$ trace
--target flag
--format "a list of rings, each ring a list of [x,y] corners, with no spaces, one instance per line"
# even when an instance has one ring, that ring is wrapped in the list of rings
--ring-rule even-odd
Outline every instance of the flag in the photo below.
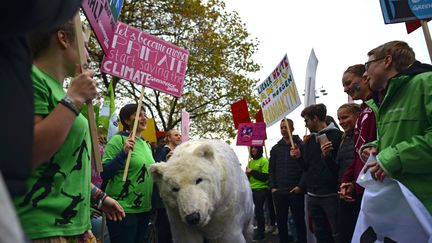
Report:
[[[112,117],[115,111],[115,103],[113,85],[113,80],[111,80],[110,85],[109,83],[108,89],[104,96],[104,100],[102,105],[99,111],[99,116],[98,127],[102,129],[103,129],[103,134],[108,137],[108,131],[113,129],[112,125],[113,125],[116,120],[118,124],[118,121],[114,118],[118,116]],[[111,125],[111,129],[110,126],[111,123],[114,123]],[[109,121],[112,120],[112,122]]]
[[[356,182],[365,188],[360,211],[353,237],[351,242],[386,242],[386,238],[398,242],[419,242],[432,243],[432,217],[422,203],[401,183],[391,178],[385,178],[383,182],[374,181],[369,171],[365,173],[361,172]],[[377,160],[372,155],[368,161]]]
[[[307,107],[311,105],[316,103],[315,96],[315,85],[316,73],[318,62],[318,60],[313,49],[312,48],[308,62],[306,71],[305,84],[305,92],[304,107]]]
[[[421,21],[428,21],[426,22],[430,21],[430,19],[426,19],[424,20],[417,20],[409,21],[405,22],[407,33],[408,34],[409,34],[422,26]]]

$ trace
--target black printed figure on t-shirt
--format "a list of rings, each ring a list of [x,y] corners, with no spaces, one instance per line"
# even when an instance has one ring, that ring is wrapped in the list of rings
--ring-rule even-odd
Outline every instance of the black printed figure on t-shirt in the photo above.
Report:
[[[22,203],[18,206],[22,207],[28,204],[36,192],[40,190],[40,189],[44,189],[41,194],[32,200],[32,203],[33,207],[37,207],[38,202],[48,196],[52,189],[53,184],[54,180],[55,174],[60,173],[66,179],[66,175],[62,172],[60,170],[60,166],[56,163],[52,162],[54,157],[52,157],[48,165],[45,169],[46,170],[42,171],[40,176],[38,180],[33,184],[32,188],[25,196]]]
[[[84,200],[81,193],[80,193],[76,196],[71,195],[63,191],[63,189],[62,188],[61,193],[64,195],[72,199],[72,201],[65,209],[61,214],[61,217],[63,218],[57,218],[56,217],[54,226],[55,225],[61,224],[62,225],[71,223],[71,219],[75,217],[76,216],[78,211],[73,209],[78,206],[78,204]]]
[[[134,193],[136,196],[135,201],[134,199],[133,206],[131,207],[136,208],[137,208],[141,207],[142,201],[143,203],[142,199],[144,195],[143,193],[138,193],[138,194],[134,192]]]
[[[83,161],[83,156],[85,151],[87,151],[88,152],[87,145],[85,140],[83,140],[80,146],[76,149],[72,155],[75,156],[78,152],[77,160],[76,158],[76,163],[72,169],[71,172],[75,170],[79,171],[80,170],[82,169]],[[91,158],[87,152],[86,154],[89,160]]]
[[[125,198],[129,193],[129,188],[130,186],[135,187],[132,184],[131,180],[129,179],[127,179],[125,183],[123,185],[122,190],[119,195],[116,199],[117,200],[121,200]]]
[[[146,173],[148,176],[148,172],[145,164],[144,163],[140,170],[136,181],[138,184],[143,183],[145,181]]]

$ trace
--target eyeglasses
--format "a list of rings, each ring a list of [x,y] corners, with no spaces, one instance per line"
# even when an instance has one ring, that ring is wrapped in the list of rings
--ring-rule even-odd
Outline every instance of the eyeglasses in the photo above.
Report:
[[[377,58],[364,63],[365,67],[366,72],[367,71],[369,67],[369,64],[375,62],[385,59],[385,57],[381,57],[383,58]]]

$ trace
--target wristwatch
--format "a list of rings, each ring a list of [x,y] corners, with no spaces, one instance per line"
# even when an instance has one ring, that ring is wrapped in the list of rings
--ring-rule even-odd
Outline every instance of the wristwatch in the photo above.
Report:
[[[73,99],[73,98],[68,95],[66,95],[60,100],[59,104],[60,103],[75,113],[77,117],[79,115],[80,111],[76,105]]]

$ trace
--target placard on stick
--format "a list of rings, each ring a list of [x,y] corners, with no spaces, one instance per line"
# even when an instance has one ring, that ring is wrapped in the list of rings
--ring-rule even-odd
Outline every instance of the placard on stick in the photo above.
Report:
[[[118,21],[117,23],[110,50],[104,57],[101,66],[101,71],[145,86],[177,97],[181,96],[185,74],[187,66],[188,51],[138,29],[127,25]]]
[[[240,123],[238,127],[237,140],[236,146],[264,146],[266,137],[266,126],[264,122],[259,122],[257,123]]]
[[[144,86],[152,88],[177,97],[181,96],[185,74],[187,66],[188,51],[138,29],[123,23],[117,22],[114,34],[109,51],[104,57],[101,66],[101,71],[117,77],[125,79],[143,86],[141,92],[131,137],[135,138],[138,121],[138,114],[140,113],[144,91]],[[122,180],[126,182],[131,155],[129,151]]]
[[[113,38],[117,18],[113,15],[112,10],[115,10],[115,15],[118,17],[123,2],[119,3],[120,2],[114,3],[111,1],[111,5],[108,0],[84,0],[82,4],[82,8],[85,15],[86,15],[87,19],[90,24],[95,35],[104,53],[106,54],[110,48],[111,42]]]

